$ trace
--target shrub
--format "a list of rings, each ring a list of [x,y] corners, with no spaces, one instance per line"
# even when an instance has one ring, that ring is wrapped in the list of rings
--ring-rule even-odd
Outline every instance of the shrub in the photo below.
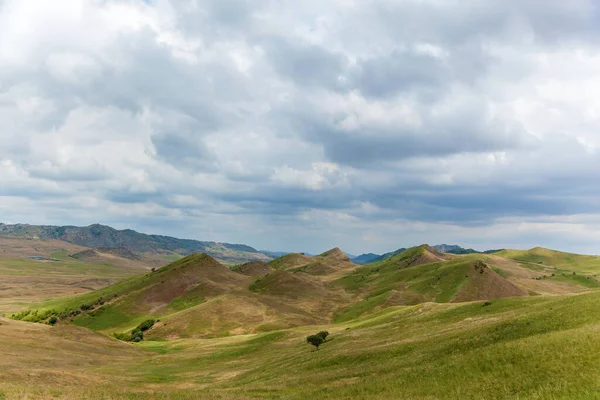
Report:
[[[135,328],[138,329],[142,331],[146,331],[152,327],[154,325],[155,321],[154,319],[150,319],[146,320],[137,326],[139,327]]]
[[[489,301],[487,301],[483,303],[483,307],[486,307],[491,305],[493,304]]]
[[[327,337],[329,334],[329,332],[325,331],[319,331],[321,332],[317,333],[317,336],[320,336],[323,340],[325,342]]]
[[[144,332],[151,328],[156,321],[152,319],[148,319],[139,324],[137,327],[132,330],[130,334],[126,333],[118,333],[116,332],[111,334],[111,336],[119,340],[125,341],[138,342],[142,341],[144,338]]]
[[[138,342],[142,341],[144,337],[143,332],[144,331],[139,330],[135,329],[137,330],[132,331],[130,340],[133,342]]]
[[[323,343],[324,343],[324,339],[321,336],[317,335],[311,335],[306,338],[307,343],[308,343],[316,347],[317,350],[319,350],[319,346]]]
[[[58,320],[59,319],[55,316],[53,316],[49,319],[48,324],[52,325],[56,324],[56,323]]]
[[[123,333],[114,332],[109,335],[119,340],[124,341],[130,341],[132,336],[125,333]]]

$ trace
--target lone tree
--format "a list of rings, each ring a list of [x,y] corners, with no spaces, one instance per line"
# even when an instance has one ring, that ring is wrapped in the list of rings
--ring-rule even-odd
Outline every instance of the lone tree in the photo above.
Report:
[[[307,343],[308,343],[316,347],[317,350],[319,350],[319,346],[326,341],[322,338],[322,337],[317,334],[318,335],[311,335],[306,338]]]
[[[323,340],[325,342],[329,334],[329,332],[327,331],[319,331],[321,332],[317,333],[317,336],[320,336]]]

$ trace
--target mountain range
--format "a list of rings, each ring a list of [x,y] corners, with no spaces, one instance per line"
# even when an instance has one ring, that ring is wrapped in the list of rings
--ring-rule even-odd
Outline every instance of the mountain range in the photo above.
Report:
[[[6,236],[39,239],[54,239],[94,249],[106,249],[117,248],[128,251],[138,256],[147,255],[161,255],[167,260],[184,256],[194,253],[205,253],[225,263],[241,263],[254,260],[268,261],[276,257],[259,251],[248,245],[174,238],[169,236],[144,234],[130,229],[118,230],[106,225],[95,224],[84,227],[18,224],[10,225],[0,223],[0,236]]]
[[[161,235],[151,235],[138,232],[130,229],[118,230],[106,225],[94,224],[85,227],[19,224],[11,225],[0,223],[0,236],[40,239],[55,239],[93,249],[100,249],[100,253],[107,253],[111,248],[113,253],[117,251],[122,254],[129,254],[124,258],[140,257],[144,255],[161,256],[166,260],[170,260],[186,256],[193,253],[205,253],[224,263],[231,264],[236,264],[254,261],[262,261],[266,262],[290,253],[278,251],[257,250],[248,245],[184,239]],[[355,264],[365,264],[383,261],[406,250],[406,248],[401,248],[384,254],[367,253],[356,256],[345,253]],[[443,253],[458,254],[470,254],[479,252],[456,245],[439,244],[431,247]],[[482,253],[492,253],[499,250],[491,250]]]

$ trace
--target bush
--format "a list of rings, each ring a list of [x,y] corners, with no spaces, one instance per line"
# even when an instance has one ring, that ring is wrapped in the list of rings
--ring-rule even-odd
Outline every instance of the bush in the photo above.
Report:
[[[327,336],[328,338],[329,332],[325,331],[319,331],[321,332],[317,333],[317,336],[320,336],[323,340],[325,343]]]
[[[124,333],[122,333],[114,332],[109,335],[119,340],[124,341],[130,341],[131,339],[131,335]]]
[[[154,319],[150,319],[146,320],[137,326],[139,327],[135,328],[138,329],[142,331],[146,331],[152,327],[154,325],[155,321]]]
[[[119,340],[125,341],[138,342],[142,341],[144,338],[144,332],[150,329],[154,324],[156,320],[151,319],[141,322],[137,327],[132,330],[130,334],[126,333],[112,333],[111,336]]]
[[[130,339],[133,342],[139,342],[143,340],[144,338],[143,331],[139,330],[135,330],[133,331],[132,331]]]
[[[317,335],[311,335],[306,338],[307,343],[308,343],[316,347],[317,350],[319,350],[319,346],[323,343],[324,343],[324,339],[321,336]]]
[[[48,324],[53,325],[57,323],[58,319],[56,316],[53,316],[49,319]]]

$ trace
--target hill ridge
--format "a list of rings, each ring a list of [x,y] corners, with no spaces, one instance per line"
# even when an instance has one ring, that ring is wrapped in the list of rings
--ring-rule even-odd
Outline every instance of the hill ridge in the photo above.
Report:
[[[146,253],[153,254],[170,254],[183,256],[194,253],[207,253],[226,262],[271,261],[272,256],[260,252],[248,245],[189,239],[182,239],[169,236],[141,233],[131,229],[119,230],[109,226],[96,223],[83,227],[68,225],[63,226],[45,225],[15,224],[11,225],[0,223],[0,235],[18,237],[61,240],[70,243],[91,248],[120,248],[128,250],[137,255]]]

